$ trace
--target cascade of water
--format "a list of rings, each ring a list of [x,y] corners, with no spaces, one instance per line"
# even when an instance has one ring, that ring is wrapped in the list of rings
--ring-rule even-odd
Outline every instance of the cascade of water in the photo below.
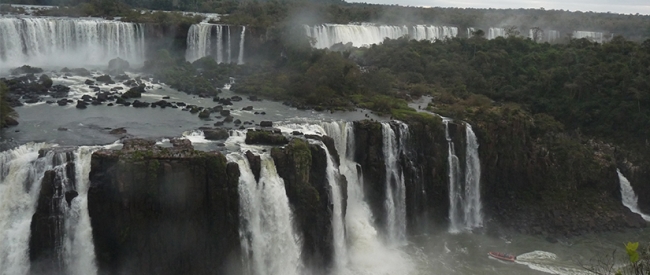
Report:
[[[478,153],[478,142],[475,134],[472,129],[471,125],[466,124],[466,154],[465,191],[464,222],[465,227],[470,228],[474,228],[481,227],[483,223],[481,199],[480,198],[480,182],[481,172],[480,161]]]
[[[233,61],[232,52],[232,39],[231,26],[225,25],[206,23],[199,23],[191,26],[188,32],[187,39],[186,60],[192,62],[207,56],[213,56],[218,63],[230,63]],[[240,35],[240,40],[237,64],[243,64],[244,54],[245,25]]]
[[[227,61],[229,64],[232,63],[232,55],[231,38],[231,32],[229,26],[227,29],[227,53],[228,59]]]
[[[0,153],[0,271],[2,275],[27,274],[29,270],[28,246],[30,234],[31,217],[34,213],[43,174],[46,170],[52,169],[54,155],[51,151],[44,158],[38,158],[40,149],[48,146],[44,144],[27,144],[14,149]]]
[[[95,256],[94,245],[92,237],[92,229],[88,209],[87,192],[88,194],[90,167],[92,155],[98,148],[94,147],[80,147],[74,152],[76,188],[78,195],[72,202],[67,212],[66,219],[65,263],[70,274],[85,275],[90,275],[97,274],[97,268],[95,262]]]
[[[239,183],[240,205],[240,237],[248,273],[254,275],[297,274],[301,273],[300,249],[301,245],[298,237],[293,227],[292,216],[283,181],[277,173],[274,162],[268,154],[261,154],[262,165],[259,183],[255,179],[247,159],[240,153],[232,153],[227,156],[229,161],[235,162],[239,165],[240,173]]]
[[[406,240],[406,224],[405,189],[403,174],[401,167],[398,163],[402,145],[398,141],[394,131],[389,123],[382,123],[383,143],[383,148],[386,170],[386,199],[385,203],[387,218],[387,226],[388,238],[392,243],[401,244]],[[400,130],[401,134],[406,135],[405,131]],[[400,128],[405,127],[405,124],[400,124]]]
[[[601,43],[603,43],[604,39],[604,35],[602,32],[584,31],[574,31],[573,34],[573,38],[577,39],[586,38],[594,42]]]
[[[334,162],[327,148],[323,143],[321,146],[327,153],[327,167],[326,171],[329,184],[331,188],[331,196],[333,203],[333,213],[332,222],[334,245],[334,267],[339,270],[346,265],[347,257],[347,247],[345,241],[345,231],[344,227],[345,225],[343,217],[343,211],[341,186],[338,180],[340,176],[339,173],[338,168],[334,166]]]
[[[487,39],[494,39],[498,37],[507,37],[506,32],[504,28],[489,28]]]
[[[239,65],[244,64],[244,51],[245,39],[245,35],[246,27],[244,26],[243,25],[240,40],[239,50],[238,63]]]
[[[620,183],[620,189],[622,200],[623,205],[630,209],[634,213],[640,214],[645,221],[650,221],[650,215],[643,214],[638,208],[638,199],[630,183],[626,177],[621,173],[618,168],[617,171]]]
[[[449,197],[450,203],[449,214],[450,226],[449,230],[452,234],[482,226],[483,221],[482,214],[482,207],[480,199],[480,178],[481,174],[480,161],[478,154],[478,141],[470,125],[466,123],[466,135],[465,172],[463,178],[459,160],[455,151],[455,146],[449,134],[449,119],[444,119],[446,138],[448,142],[449,184]]]
[[[27,63],[34,66],[51,66],[106,65],[110,59],[118,57],[125,59],[132,63],[143,63],[145,56],[145,42],[143,25],[134,23],[123,22],[100,19],[58,18],[41,18],[34,17],[22,18],[6,17],[0,19],[0,61],[9,67],[22,65]]]
[[[449,194],[450,206],[449,210],[450,232],[460,232],[462,222],[462,218],[460,217],[459,208],[461,208],[463,198],[458,189],[461,189],[460,182],[460,174],[459,160],[455,152],[455,146],[449,134],[449,120],[444,120],[446,139],[448,143],[448,153],[449,175]]]
[[[456,37],[458,33],[457,27],[417,25],[410,28],[405,26],[391,26],[367,24],[349,24],[345,25],[337,24],[323,24],[312,27],[305,25],[305,30],[308,36],[316,40],[315,48],[328,48],[337,43],[351,43],[356,47],[368,46],[372,44],[380,44],[385,38],[396,39],[406,36],[416,40],[429,40],[433,41]]]
[[[363,176],[359,165],[353,160],[356,151],[354,130],[352,122],[329,122],[321,124],[327,135],[334,139],[335,146],[341,158],[339,169],[348,181],[348,196],[345,222],[349,261],[345,268],[339,270],[337,274],[408,274],[412,268],[412,264],[405,255],[398,250],[389,248],[382,243],[379,235],[373,224],[372,212],[364,198],[363,185]]]

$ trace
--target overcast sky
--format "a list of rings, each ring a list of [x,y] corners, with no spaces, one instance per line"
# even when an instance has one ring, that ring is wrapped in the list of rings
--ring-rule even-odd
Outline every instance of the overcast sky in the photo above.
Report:
[[[636,13],[650,15],[650,0],[482,0],[392,0],[346,0],[349,2],[362,2],[380,4],[397,4],[405,6],[451,7],[494,8],[540,8],[561,10],[580,11],[609,12],[617,13],[636,14]]]

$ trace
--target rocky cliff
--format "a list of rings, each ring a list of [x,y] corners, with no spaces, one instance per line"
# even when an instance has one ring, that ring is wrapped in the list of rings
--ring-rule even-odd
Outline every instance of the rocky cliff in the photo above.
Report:
[[[227,163],[225,157],[219,153],[209,153],[194,151],[188,141],[175,140],[173,148],[160,148],[151,141],[134,139],[125,141],[123,150],[102,150],[93,154],[90,177],[91,184],[88,195],[88,204],[98,265],[101,274],[223,274],[236,273],[240,248],[238,228],[239,224],[238,167],[233,163]]]
[[[331,266],[333,258],[333,240],[332,219],[333,213],[331,193],[331,188],[327,179],[327,155],[324,148],[301,139],[294,139],[287,146],[282,148],[277,147],[270,151],[276,165],[279,176],[284,180],[287,195],[296,219],[296,224],[303,237],[303,260],[306,266],[321,270]]]

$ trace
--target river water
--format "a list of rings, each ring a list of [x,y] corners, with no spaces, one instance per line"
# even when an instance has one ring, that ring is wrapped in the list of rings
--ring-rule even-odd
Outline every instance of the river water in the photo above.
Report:
[[[447,228],[432,228],[429,234],[409,237],[406,242],[388,243],[381,246],[392,251],[381,254],[367,252],[355,254],[355,247],[348,247],[350,258],[344,261],[355,266],[353,274],[396,274],[403,270],[407,274],[506,274],[589,274],[581,265],[592,265],[591,259],[610,256],[615,249],[619,262],[624,260],[624,243],[650,240],[650,230],[637,230],[625,232],[587,235],[553,243],[548,242],[544,238],[517,234],[497,236],[480,232],[463,232],[456,234],[448,233]],[[219,120],[214,113],[209,120],[199,119],[196,115],[180,109],[138,108],[119,106],[109,107],[105,105],[91,106],[84,110],[76,109],[73,103],[65,107],[42,102],[15,108],[19,115],[20,125],[6,130],[0,135],[4,149],[34,141],[63,145],[102,145],[114,143],[119,137],[108,133],[110,129],[124,127],[130,135],[161,140],[171,137],[186,136],[195,143],[196,149],[223,150],[232,144],[220,147],[217,142],[207,141],[199,134],[193,135],[192,131],[204,126],[211,126]],[[263,120],[280,121],[284,124],[328,121],[372,119],[386,121],[365,110],[349,112],[320,112],[291,108],[274,101],[251,101],[245,98],[226,107],[236,119],[258,123]],[[145,81],[150,88],[139,101],[155,102],[169,95],[169,102],[182,102],[204,107],[218,106],[211,98],[202,98],[179,92],[166,86]],[[49,72],[55,84],[63,84],[71,87],[70,98],[77,100],[86,94],[95,95],[84,83],[86,77],[64,77],[58,73]],[[488,258],[487,251],[498,251],[519,255],[516,263],[508,263]],[[431,98],[426,98],[410,105],[417,109],[424,109]],[[220,97],[230,97],[234,94],[225,88]],[[119,84],[99,86],[104,90],[119,86],[128,89]],[[391,266],[395,257],[400,257],[399,266]],[[242,111],[245,106],[254,106],[254,111]],[[231,124],[225,124],[226,128],[237,128]],[[101,72],[94,72],[94,76],[100,76]],[[265,111],[265,115],[253,113]],[[242,138],[231,138],[239,142]],[[349,219],[347,226],[352,226]]]

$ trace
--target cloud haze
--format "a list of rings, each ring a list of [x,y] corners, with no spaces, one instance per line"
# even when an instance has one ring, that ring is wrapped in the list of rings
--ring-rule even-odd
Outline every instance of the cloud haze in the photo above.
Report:
[[[548,10],[553,9],[559,10],[582,11],[606,12],[630,14],[637,14],[635,13],[650,15],[650,0],[621,0],[617,1],[609,0],[574,0],[570,1],[550,0],[488,0],[486,1],[476,0],[378,0],[348,0],[348,2],[363,2],[377,4],[396,4],[406,6],[446,7],[477,8],[543,8]]]

